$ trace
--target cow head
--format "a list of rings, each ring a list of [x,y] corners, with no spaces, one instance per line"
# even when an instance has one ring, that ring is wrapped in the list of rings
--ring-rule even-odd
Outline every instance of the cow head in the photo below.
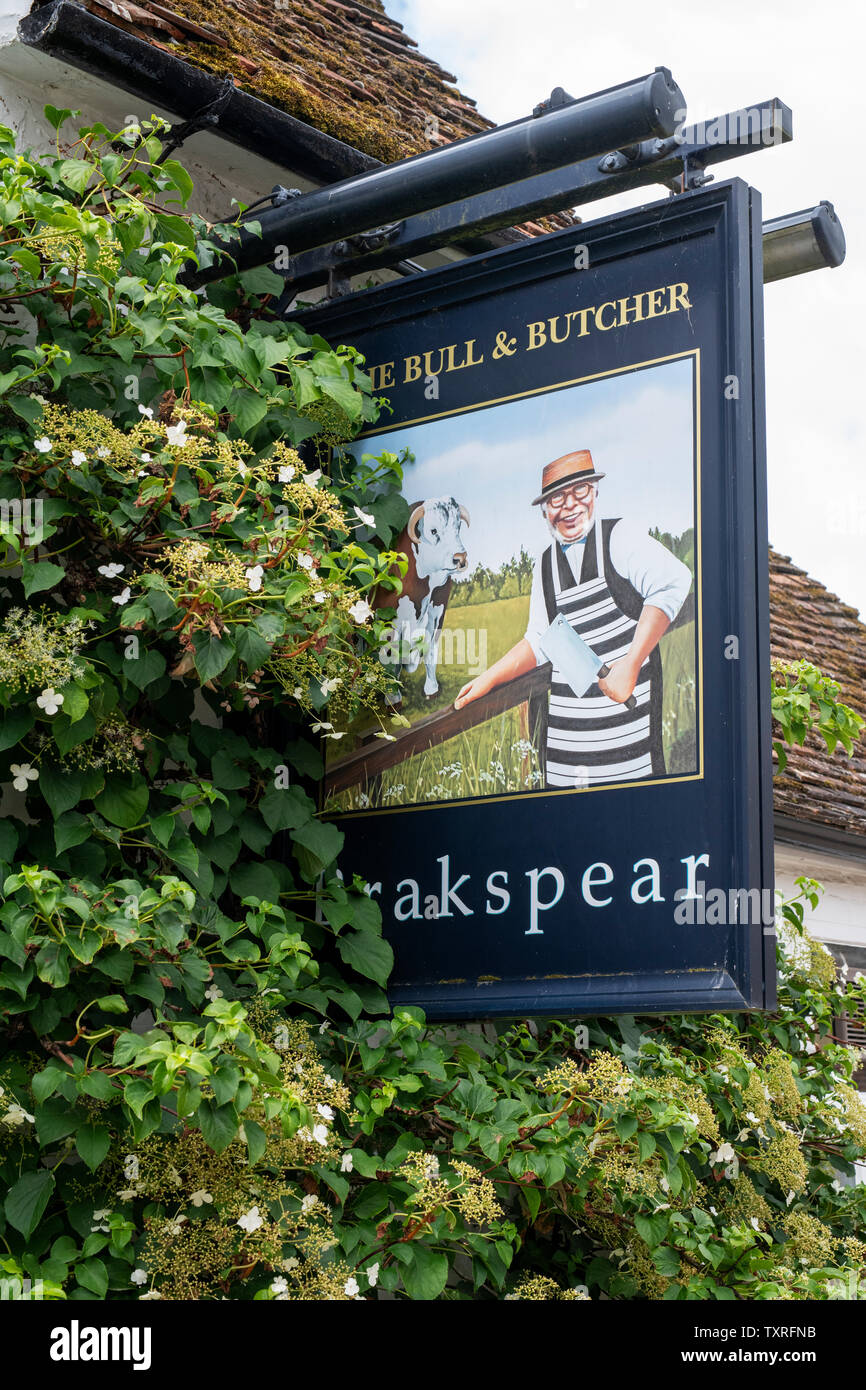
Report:
[[[413,509],[408,522],[407,531],[414,548],[417,572],[420,578],[437,575],[445,577],[465,571],[469,565],[463,527],[470,524],[469,512],[451,496],[425,500]]]

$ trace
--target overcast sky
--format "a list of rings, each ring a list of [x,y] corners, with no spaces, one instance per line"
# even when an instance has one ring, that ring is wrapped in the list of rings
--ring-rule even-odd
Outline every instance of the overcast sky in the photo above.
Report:
[[[866,216],[866,195],[857,141],[862,122],[862,46],[856,36],[864,19],[855,0],[830,0],[819,6],[800,0],[731,0],[712,6],[672,0],[659,8],[624,0],[603,4],[575,0],[386,0],[388,9],[427,54],[455,74],[462,89],[477,100],[480,111],[498,123],[524,116],[558,84],[576,97],[639,76],[662,64],[668,66],[685,94],[690,122],[777,97],[793,108],[795,139],[785,146],[760,150],[715,168],[717,180],[735,174],[762,191],[764,219],[811,206],[824,198],[833,202],[847,234],[848,258],[844,265],[768,285],[765,296],[770,537],[772,545],[866,615],[866,384],[864,380],[863,321],[866,287],[862,250]],[[650,186],[645,192],[581,208],[586,219],[667,194]]]

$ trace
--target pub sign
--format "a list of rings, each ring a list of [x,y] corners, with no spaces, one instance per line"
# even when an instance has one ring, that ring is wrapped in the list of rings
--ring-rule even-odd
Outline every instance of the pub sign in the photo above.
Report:
[[[756,191],[736,179],[358,294],[307,315],[303,325],[362,351],[375,388],[392,406],[352,448],[357,455],[410,450],[403,491],[411,513],[401,543],[410,561],[382,658],[400,668],[407,725],[394,740],[358,736],[330,746],[321,808],[346,834],[342,868],[368,879],[395,954],[391,1002],[418,1004],[433,1018],[770,1008],[775,1004],[773,915],[767,528],[763,409],[761,215]]]

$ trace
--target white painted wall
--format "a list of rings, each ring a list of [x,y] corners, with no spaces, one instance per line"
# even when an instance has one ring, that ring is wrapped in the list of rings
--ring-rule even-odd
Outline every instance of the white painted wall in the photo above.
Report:
[[[776,887],[789,896],[795,893],[795,879],[799,876],[813,877],[823,884],[825,891],[817,910],[811,913],[807,907],[806,920],[809,931],[820,940],[830,944],[866,947],[866,861],[810,848],[777,843],[775,849]]]

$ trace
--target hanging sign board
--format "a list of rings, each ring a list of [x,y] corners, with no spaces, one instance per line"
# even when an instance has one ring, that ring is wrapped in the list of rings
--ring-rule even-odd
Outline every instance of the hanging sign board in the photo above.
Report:
[[[774,1005],[767,526],[763,409],[761,224],[759,195],[736,180],[358,294],[305,316],[304,326],[362,350],[375,387],[393,407],[353,448],[358,455],[411,450],[403,492],[412,512],[401,542],[410,562],[382,659],[401,667],[408,725],[395,740],[348,738],[330,748],[322,808],[346,834],[342,867],[369,880],[396,955],[391,1000],[421,1005],[432,1018],[766,1008]]]

